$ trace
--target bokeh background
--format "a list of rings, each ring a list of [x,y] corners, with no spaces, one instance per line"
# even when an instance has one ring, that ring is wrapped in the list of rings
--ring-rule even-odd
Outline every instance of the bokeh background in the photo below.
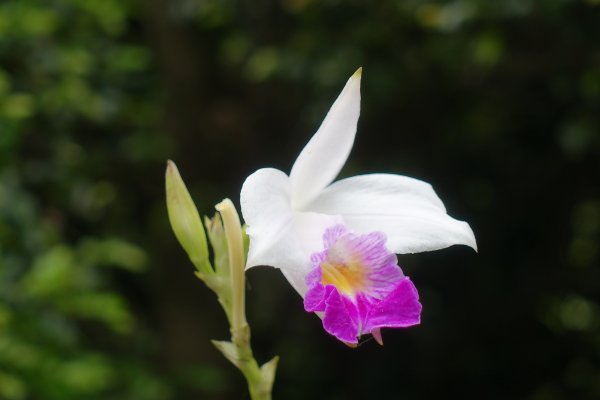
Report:
[[[354,69],[364,66],[362,113],[355,147],[342,176],[371,172],[403,173],[432,183],[453,217],[469,221],[478,238],[479,254],[465,247],[400,257],[400,263],[419,288],[424,308],[421,327],[384,332],[385,348],[369,341],[352,351],[323,332],[318,318],[303,311],[301,300],[276,269],[258,268],[249,272],[248,310],[258,360],[265,361],[277,353],[281,358],[273,396],[278,399],[416,399],[463,398],[552,400],[600,399],[600,1],[536,0],[392,0],[379,2],[355,0],[5,0],[0,3],[0,398],[9,400],[130,399],[248,399],[243,379],[208,342],[228,337],[225,320],[212,293],[194,278],[192,267],[169,229],[164,201],[165,160],[175,159],[202,213],[213,214],[212,205],[227,196],[238,202],[243,179],[258,167],[271,166],[287,171]]]

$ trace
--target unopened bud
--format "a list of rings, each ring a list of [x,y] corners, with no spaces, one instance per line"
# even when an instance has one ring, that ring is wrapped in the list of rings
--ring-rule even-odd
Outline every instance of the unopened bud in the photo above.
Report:
[[[166,195],[168,214],[171,226],[178,240],[198,270],[203,273],[209,273],[212,269],[208,257],[209,256],[205,233],[196,207],[183,181],[175,164],[170,159],[167,163],[166,176]]]

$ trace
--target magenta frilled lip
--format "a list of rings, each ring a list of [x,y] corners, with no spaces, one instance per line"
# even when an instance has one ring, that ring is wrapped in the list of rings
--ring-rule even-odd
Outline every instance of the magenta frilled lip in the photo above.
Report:
[[[349,344],[356,344],[363,334],[372,334],[377,341],[381,343],[380,329],[409,327],[420,323],[421,306],[416,288],[409,278],[405,276],[397,263],[396,255],[389,252],[385,246],[386,238],[383,233],[373,232],[363,235],[355,234],[342,225],[336,225],[326,230],[323,236],[324,250],[313,254],[311,258],[313,268],[306,278],[308,289],[304,299],[305,311],[323,313],[323,326],[326,331],[340,340]]]

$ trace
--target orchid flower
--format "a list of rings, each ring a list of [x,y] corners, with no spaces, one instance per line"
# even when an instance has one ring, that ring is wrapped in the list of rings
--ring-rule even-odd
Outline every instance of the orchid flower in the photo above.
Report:
[[[477,250],[475,238],[469,224],[448,216],[442,202],[428,183],[405,176],[389,174],[371,174],[354,176],[332,183],[345,163],[353,145],[360,108],[360,85],[362,69],[358,69],[348,81],[319,128],[297,158],[289,175],[274,168],[259,169],[247,178],[241,190],[241,206],[250,239],[246,268],[263,265],[279,268],[290,283],[304,299],[304,309],[322,316],[325,331],[348,344],[356,344],[362,334],[371,334],[381,343],[380,329],[386,327],[406,327],[420,323],[421,308],[416,288],[398,265],[395,254],[412,253],[441,249],[457,244],[467,245]]]

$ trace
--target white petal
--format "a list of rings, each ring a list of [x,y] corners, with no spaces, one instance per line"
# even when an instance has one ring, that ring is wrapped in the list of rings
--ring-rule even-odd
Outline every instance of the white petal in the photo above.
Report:
[[[296,213],[294,217],[294,225],[290,235],[282,238],[281,244],[284,249],[285,254],[281,254],[279,260],[280,265],[275,265],[280,268],[283,274],[296,291],[303,297],[307,290],[305,279],[306,275],[311,271],[313,267],[310,261],[310,257],[314,252],[322,251],[324,247],[323,240],[323,235],[326,229],[343,222],[341,216],[335,216],[306,212],[304,213]],[[297,244],[294,246],[288,245],[291,243]]]
[[[293,222],[293,216],[290,204],[290,187],[289,180],[286,174],[276,169],[266,168],[257,171],[248,177],[243,184],[240,196],[242,215],[247,226],[247,232],[250,237],[250,247],[247,262],[247,267],[258,265],[263,265],[264,257],[276,250],[275,245]]]
[[[285,278],[300,295],[303,299],[308,289],[308,288],[305,282],[305,278],[306,274],[302,273],[303,272],[287,269],[280,269]]]
[[[275,169],[261,169],[249,176],[244,183],[241,192],[241,202],[242,214],[247,225],[247,232],[250,237],[250,245],[246,268],[262,265],[266,265],[280,268],[295,289],[303,296],[306,291],[304,276],[311,270],[310,255],[323,248],[322,237],[326,228],[341,222],[341,217],[309,213],[292,212],[289,197],[289,178],[282,172]]]
[[[419,180],[399,175],[373,174],[353,177],[336,182],[324,190],[318,198],[307,208],[311,211],[322,213],[334,213],[341,214],[347,226],[359,233],[378,231],[384,232],[388,238],[387,246],[392,251],[399,253],[413,253],[441,249],[457,244],[467,245],[477,250],[476,240],[470,226],[465,222],[456,220],[447,215],[443,204],[429,184]]]
[[[346,85],[332,106],[318,130],[301,152],[292,168],[290,175],[292,190],[292,205],[295,210],[300,210],[319,195],[322,189],[333,181],[345,163],[353,145],[358,120],[360,112],[360,84],[362,69],[358,69],[348,81]]]

